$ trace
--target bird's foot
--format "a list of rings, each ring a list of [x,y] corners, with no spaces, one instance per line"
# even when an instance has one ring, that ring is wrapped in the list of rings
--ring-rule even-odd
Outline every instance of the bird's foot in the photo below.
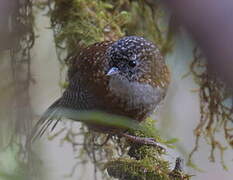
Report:
[[[164,146],[157,142],[156,141],[154,138],[139,137],[137,136],[130,135],[126,133],[120,133],[121,138],[122,137],[124,137],[128,140],[134,143],[137,143],[138,144],[152,146],[158,148],[160,150],[162,151],[160,152],[166,152],[166,148]]]

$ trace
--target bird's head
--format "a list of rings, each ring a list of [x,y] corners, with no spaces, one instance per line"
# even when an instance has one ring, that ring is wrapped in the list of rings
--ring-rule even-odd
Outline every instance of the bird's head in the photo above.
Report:
[[[156,70],[156,61],[161,61],[162,57],[160,54],[158,49],[152,42],[148,41],[142,37],[132,36],[128,36],[121,39],[113,43],[107,50],[107,56],[109,64],[109,69],[107,69],[106,74],[108,76],[118,76],[126,79],[131,82],[140,80],[151,81],[152,75]]]

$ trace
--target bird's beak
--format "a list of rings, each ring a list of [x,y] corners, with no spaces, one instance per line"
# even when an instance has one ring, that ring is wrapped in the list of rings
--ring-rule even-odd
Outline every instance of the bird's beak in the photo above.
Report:
[[[106,75],[109,76],[113,76],[111,75],[118,74],[119,73],[119,69],[116,67],[112,67],[107,73]]]

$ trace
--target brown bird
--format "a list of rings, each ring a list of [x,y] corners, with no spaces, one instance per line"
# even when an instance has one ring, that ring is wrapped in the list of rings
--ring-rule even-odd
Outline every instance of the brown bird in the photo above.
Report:
[[[52,122],[52,115],[59,113],[59,109],[64,108],[68,108],[76,110],[96,110],[118,115],[125,116],[140,122],[146,119],[154,110],[160,102],[164,99],[169,82],[169,72],[164,60],[164,59],[159,50],[152,42],[148,41],[142,37],[131,36],[121,38],[117,41],[107,41],[94,44],[84,49],[69,63],[68,78],[69,84],[61,98],[51,105],[38,122],[36,126],[37,134],[42,135]],[[106,126],[94,124],[88,124],[88,126],[94,129],[109,132],[112,128]],[[142,141],[146,144],[153,144],[153,142],[145,140]],[[134,138],[127,134],[124,136],[130,139]],[[143,140],[139,138],[138,141]],[[53,126],[55,127],[57,123]]]

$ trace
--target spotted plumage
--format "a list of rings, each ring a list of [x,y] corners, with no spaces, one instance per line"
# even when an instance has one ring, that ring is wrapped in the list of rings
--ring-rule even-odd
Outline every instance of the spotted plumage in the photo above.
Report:
[[[154,44],[141,37],[133,36],[128,36],[114,42],[112,41],[103,42],[94,44],[82,50],[79,55],[72,59],[69,64],[68,77],[69,85],[63,94],[46,112],[39,121],[36,127],[40,129],[38,134],[42,134],[52,122],[51,118],[51,114],[57,114],[62,107],[80,110],[99,110],[110,113],[129,117],[140,122],[150,115],[164,97],[169,83],[169,73],[163,58],[158,49]],[[103,130],[109,128],[102,125],[103,126],[97,128]],[[88,125],[93,127],[97,125]]]

